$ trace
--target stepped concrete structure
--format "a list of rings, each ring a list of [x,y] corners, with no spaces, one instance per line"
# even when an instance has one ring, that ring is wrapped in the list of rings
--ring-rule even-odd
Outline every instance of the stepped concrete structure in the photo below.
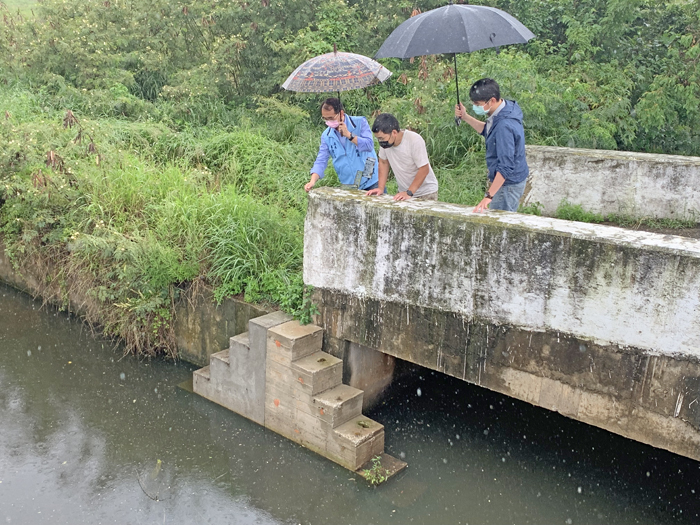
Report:
[[[210,365],[194,372],[193,388],[196,393],[326,457],[348,469],[363,475],[365,469],[370,468],[372,458],[380,456],[387,478],[401,470],[407,465],[384,453],[384,426],[362,415],[363,392],[342,383],[343,361],[322,351],[323,329],[314,325],[302,325],[280,311],[249,320],[249,331],[231,338],[229,348],[211,356]]]

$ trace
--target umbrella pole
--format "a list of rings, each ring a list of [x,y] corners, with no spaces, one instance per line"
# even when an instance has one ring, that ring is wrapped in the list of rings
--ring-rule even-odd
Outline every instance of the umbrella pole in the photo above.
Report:
[[[460,103],[459,89],[458,78],[457,67],[456,52],[454,55],[455,81],[456,83],[457,105],[461,104]],[[458,127],[461,123],[461,118],[459,117],[455,117],[455,122]]]

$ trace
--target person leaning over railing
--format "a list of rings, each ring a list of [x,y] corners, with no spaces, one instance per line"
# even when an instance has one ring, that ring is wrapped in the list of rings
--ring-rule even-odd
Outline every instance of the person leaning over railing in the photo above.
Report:
[[[489,208],[514,212],[518,210],[519,202],[523,194],[529,172],[525,154],[525,142],[522,111],[516,101],[501,99],[499,85],[495,80],[486,78],[474,83],[469,91],[475,114],[488,117],[485,123],[469,115],[465,107],[462,103],[455,106],[455,116],[465,121],[486,139],[486,160],[490,185],[484,199],[475,207],[474,212],[480,212]]]
[[[384,193],[390,167],[397,181],[399,192],[392,198],[397,201],[413,198],[432,200],[438,200],[438,182],[430,165],[424,139],[418,133],[408,130],[401,130],[397,119],[392,114],[384,113],[377,116],[372,127],[372,131],[378,139],[380,147],[379,154],[379,166],[378,187],[367,192],[367,195],[379,195]]]
[[[359,189],[369,190],[377,187],[378,175],[378,170],[372,134],[366,118],[347,115],[344,110],[340,100],[336,98],[327,98],[321,105],[321,114],[327,128],[322,134],[319,151],[315,162],[311,170],[311,180],[303,187],[307,192],[311,190],[319,179],[323,178],[330,157],[333,161],[333,165],[341,184],[353,185],[358,171],[363,172],[367,159],[374,159],[374,167],[371,177],[361,180]]]

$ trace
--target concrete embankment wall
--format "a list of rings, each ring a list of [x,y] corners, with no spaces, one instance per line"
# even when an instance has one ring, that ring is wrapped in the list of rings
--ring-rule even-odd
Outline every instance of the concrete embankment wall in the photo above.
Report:
[[[179,358],[202,367],[209,363],[211,355],[229,346],[229,337],[248,331],[248,320],[267,314],[270,310],[235,299],[225,299],[218,306],[215,302],[211,290],[202,286],[196,293],[185,294],[176,306],[173,323]],[[0,241],[0,281],[36,297],[59,296],[53,288],[58,284],[47,282],[45,273],[40,268],[24,267],[21,272],[15,271],[5,251],[4,245]],[[90,308],[94,308],[96,299],[88,296],[72,295],[66,298],[67,303],[55,306],[68,307],[71,312],[81,316]]]
[[[544,215],[553,216],[562,199],[581,206],[584,210],[605,215],[615,214],[641,218],[692,219],[700,221],[700,157],[692,157],[628,152],[537,146],[527,146],[527,158],[531,173],[523,198],[523,204],[541,203]]]
[[[304,282],[315,287],[315,298],[322,312],[315,321],[326,330],[327,347],[340,355],[350,341],[440,371],[655,446],[700,460],[700,242],[695,240],[503,212],[474,215],[468,207],[416,201],[395,204],[390,197],[368,198],[356,193],[322,188],[311,193],[305,232]]]

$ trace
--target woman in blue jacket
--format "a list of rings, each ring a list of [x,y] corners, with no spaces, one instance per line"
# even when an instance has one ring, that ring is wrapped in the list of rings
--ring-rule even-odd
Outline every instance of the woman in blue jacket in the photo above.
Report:
[[[456,106],[455,115],[466,122],[486,139],[486,160],[490,185],[484,199],[475,207],[474,212],[480,212],[490,208],[516,212],[524,190],[529,172],[525,154],[525,142],[522,111],[515,101],[501,99],[499,86],[495,80],[486,78],[474,83],[470,90],[470,98],[473,104],[473,110],[476,115],[487,117],[486,123],[469,115],[463,104]]]

